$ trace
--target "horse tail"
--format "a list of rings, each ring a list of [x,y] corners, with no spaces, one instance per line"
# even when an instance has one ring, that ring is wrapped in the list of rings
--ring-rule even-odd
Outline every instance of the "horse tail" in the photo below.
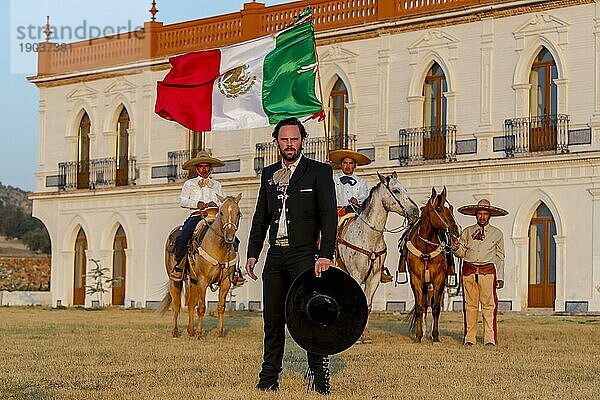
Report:
[[[168,285],[173,284],[181,291],[182,285],[183,282],[179,281],[181,282],[172,282],[167,283],[167,285],[166,292],[157,309],[157,313],[161,315],[161,316],[165,314],[169,309],[170,306],[172,302],[171,294]]]

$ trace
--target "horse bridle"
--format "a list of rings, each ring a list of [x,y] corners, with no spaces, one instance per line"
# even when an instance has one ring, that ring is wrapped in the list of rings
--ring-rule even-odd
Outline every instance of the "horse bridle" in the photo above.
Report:
[[[436,207],[432,205],[432,207],[433,211],[445,227],[445,232],[451,236],[457,238],[457,237],[450,232],[450,228],[447,223],[442,217],[436,209]],[[444,201],[440,207],[447,203],[450,208],[453,209],[453,207],[451,203],[445,198]]]
[[[230,221],[221,224],[221,231],[223,231],[224,232],[226,228],[232,226],[235,233],[238,230],[239,222],[242,216],[242,213],[238,210],[237,216],[237,220],[235,223]],[[222,238],[224,238],[224,233],[221,235],[217,230],[213,228],[213,224],[209,224],[209,228],[218,236]],[[222,213],[219,209],[219,213],[222,217],[223,215]]]

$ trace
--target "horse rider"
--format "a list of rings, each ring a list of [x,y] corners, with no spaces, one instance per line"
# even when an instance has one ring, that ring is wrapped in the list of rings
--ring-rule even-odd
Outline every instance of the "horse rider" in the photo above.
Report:
[[[333,171],[331,166],[311,159],[302,154],[302,147],[307,133],[302,123],[296,118],[287,118],[277,124],[272,135],[278,147],[282,160],[264,168],[249,237],[246,268],[249,277],[256,280],[254,269],[268,231],[269,246],[262,274],[263,286],[264,354],[257,389],[264,391],[277,391],[279,387],[279,375],[282,371],[282,364],[286,334],[285,305],[286,296],[295,278],[309,268],[314,268],[315,277],[321,277],[321,273],[329,268],[333,258],[336,235],[336,207],[334,195]],[[309,373],[312,377],[311,389],[321,394],[329,394],[329,357],[307,351]]]
[[[479,302],[481,304],[484,332],[484,345],[495,346],[497,342],[497,318],[498,305],[497,290],[504,287],[504,261],[505,255],[503,234],[501,230],[489,224],[490,217],[508,215],[507,211],[491,205],[490,200],[482,199],[475,205],[469,205],[461,207],[457,210],[464,215],[475,215],[477,223],[464,229],[459,239],[454,239],[451,246],[454,254],[464,260],[462,276],[463,283],[464,321],[464,345],[471,346],[476,343],[477,325]]]
[[[366,156],[358,152],[347,149],[339,149],[329,152],[329,159],[330,161],[341,166],[341,170],[334,174],[334,178],[338,215],[341,217],[348,213],[358,213],[360,206],[368,196],[369,190],[366,179],[356,175],[354,173],[356,167],[370,164],[371,160]]]
[[[200,151],[196,157],[189,160],[182,167],[188,170],[192,176],[197,174],[197,176],[187,180],[183,185],[180,196],[180,207],[193,210],[183,224],[175,241],[175,254],[176,264],[170,274],[170,278],[175,281],[181,281],[184,273],[188,243],[191,238],[198,223],[204,218],[207,222],[200,236],[201,240],[209,225],[214,221],[220,202],[217,196],[226,197],[221,185],[218,181],[210,177],[214,167],[219,167],[225,165],[222,161],[211,156],[206,151]],[[245,281],[237,270],[232,283],[238,287]]]
[[[366,179],[354,174],[356,166],[362,166],[370,164],[372,161],[364,154],[348,149],[339,149],[329,152],[329,159],[330,161],[341,166],[341,170],[334,174],[334,178],[337,206],[337,213],[339,218],[349,213],[359,213],[361,205],[369,195],[369,189]],[[386,266],[382,267],[380,282],[385,283],[392,282],[393,278]]]

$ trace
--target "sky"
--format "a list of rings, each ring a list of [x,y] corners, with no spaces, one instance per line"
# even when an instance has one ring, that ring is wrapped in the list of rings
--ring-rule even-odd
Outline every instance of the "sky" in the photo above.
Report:
[[[35,190],[35,173],[38,162],[38,146],[39,114],[38,110],[39,90],[34,84],[28,82],[26,78],[35,75],[37,70],[37,54],[32,51],[34,43],[43,41],[45,37],[41,31],[46,23],[46,16],[50,16],[50,24],[59,28],[56,43],[66,43],[97,36],[99,31],[108,32],[126,27],[135,28],[150,20],[151,0],[108,0],[96,1],[66,0],[0,0],[0,183],[30,191]],[[240,11],[247,0],[157,0],[157,20],[167,24]],[[292,0],[258,0],[267,6],[289,2]]]

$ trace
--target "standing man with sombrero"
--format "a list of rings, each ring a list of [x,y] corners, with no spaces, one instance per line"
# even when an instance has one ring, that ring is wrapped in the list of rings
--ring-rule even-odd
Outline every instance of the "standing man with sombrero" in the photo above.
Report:
[[[476,217],[477,223],[464,229],[459,239],[452,242],[452,249],[455,255],[464,259],[462,276],[464,292],[463,297],[464,327],[464,344],[470,346],[476,344],[477,324],[479,303],[481,303],[484,332],[484,341],[485,345],[495,346],[497,342],[497,322],[498,300],[496,291],[504,286],[504,259],[505,255],[503,233],[497,228],[489,224],[490,217],[508,215],[507,211],[494,206],[486,199],[482,199],[475,205],[469,205],[461,207],[457,210],[464,215],[472,215]]]
[[[170,274],[172,280],[179,281],[182,279],[185,268],[185,257],[187,250],[188,243],[191,238],[198,223],[201,219],[206,218],[208,223],[212,223],[220,204],[218,196],[226,197],[221,185],[218,181],[210,177],[214,167],[219,167],[225,165],[222,161],[209,155],[206,151],[201,151],[193,158],[188,161],[183,165],[183,169],[189,170],[192,175],[197,174],[197,176],[186,181],[183,185],[180,196],[180,204],[182,208],[187,208],[193,210],[183,224],[175,241],[175,254],[176,264]],[[238,275],[233,283],[237,285],[243,284],[243,279]]]
[[[336,211],[334,193],[333,172],[330,165],[313,160],[302,154],[302,149],[307,133],[302,123],[296,118],[287,118],[277,123],[272,135],[283,160],[265,167],[262,173],[257,202],[248,241],[246,271],[253,280],[257,279],[254,269],[268,233],[269,246],[262,273],[263,293],[264,346],[263,361],[256,388],[263,391],[277,391],[279,387],[279,376],[282,370],[286,333],[285,300],[294,279],[308,269],[318,278],[329,269],[334,254],[336,227]],[[330,390],[329,375],[329,361],[327,357],[307,351],[308,367],[313,378],[312,389],[321,394],[328,394]]]

